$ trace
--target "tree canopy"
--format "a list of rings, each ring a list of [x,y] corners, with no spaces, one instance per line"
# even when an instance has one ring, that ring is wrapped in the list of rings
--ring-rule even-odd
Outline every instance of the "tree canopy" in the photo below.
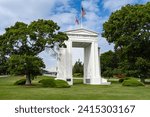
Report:
[[[106,21],[103,25],[103,31],[102,36],[106,38],[109,43],[114,43],[115,45],[115,50],[123,61],[122,63],[125,69],[130,71],[134,70],[138,77],[140,76],[138,71],[139,69],[136,64],[136,63],[143,62],[138,58],[142,58],[142,60],[147,61],[147,64],[149,64],[150,60],[150,2],[146,3],[148,4],[142,5],[129,5],[125,6],[113,13],[111,15],[108,21]],[[145,75],[146,76],[142,76],[143,78],[146,77],[150,69],[150,66],[149,66]]]
[[[64,41],[69,39],[65,33],[59,31],[60,27],[57,24],[50,20],[41,20],[43,19],[40,20],[31,22],[30,24],[26,24],[22,22],[16,22],[15,25],[8,28],[6,28],[6,32],[2,35],[0,37],[1,46],[0,47],[0,55],[8,56],[9,60],[8,61],[9,66],[8,70],[13,74],[23,74],[27,76],[26,79],[26,84],[31,84],[31,76],[33,77],[37,75],[41,74],[41,68],[43,68],[45,66],[43,62],[43,60],[36,56],[47,48],[49,48],[53,49],[57,46],[58,47],[65,47],[65,45]]]
[[[22,55],[23,54],[32,55],[36,55],[45,50],[46,47],[51,48],[52,48],[57,45],[60,46],[65,46],[64,41],[68,39],[65,33],[59,32],[60,27],[57,24],[50,20],[37,20],[39,21],[34,21],[29,24],[29,25],[22,22],[16,22],[16,24],[15,25],[8,28],[6,28],[6,33],[4,33],[2,37],[3,39],[3,45],[5,45],[5,49],[7,47],[6,52],[11,55],[12,54]]]
[[[119,68],[118,67],[119,59],[116,54],[116,53],[112,51],[109,51],[104,53],[100,56],[101,68],[102,76],[108,77],[112,77],[113,75],[113,69]]]

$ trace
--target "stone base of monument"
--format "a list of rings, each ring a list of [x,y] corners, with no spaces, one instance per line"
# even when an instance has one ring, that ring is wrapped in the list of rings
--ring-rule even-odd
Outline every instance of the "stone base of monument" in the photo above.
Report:
[[[85,80],[84,78],[83,84],[96,85],[110,85],[111,83],[112,82],[107,82],[107,80],[103,78],[95,78],[89,79],[91,78],[86,78]],[[73,85],[73,79],[71,78],[66,78],[68,79],[64,78],[55,78],[55,80],[62,80],[67,81],[69,85]],[[80,79],[80,78],[79,77],[79,79]]]
[[[107,80],[103,78],[99,79],[101,78],[93,78],[91,79],[86,79],[84,80],[84,84],[97,85],[110,85],[111,83],[112,82],[107,82]]]

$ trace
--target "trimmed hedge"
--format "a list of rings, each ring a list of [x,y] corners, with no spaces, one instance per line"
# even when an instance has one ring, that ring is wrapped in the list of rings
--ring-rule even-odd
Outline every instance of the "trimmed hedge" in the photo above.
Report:
[[[69,88],[70,86],[67,82],[62,80],[48,79],[43,79],[38,82],[41,83],[43,87],[47,87],[58,88]]]
[[[123,78],[119,79],[119,83],[121,83],[125,80],[132,79],[136,79],[134,78],[126,77],[128,78]]]
[[[17,81],[13,84],[16,85],[25,85],[26,81],[26,79],[21,79]]]
[[[136,79],[134,78],[127,78],[129,79],[124,79],[124,81],[122,83],[123,86],[144,86],[144,84]]]
[[[70,86],[66,81],[62,80],[55,80],[56,87],[59,88],[69,88]]]
[[[43,87],[55,87],[56,85],[54,79],[43,79],[38,82],[41,83]]]

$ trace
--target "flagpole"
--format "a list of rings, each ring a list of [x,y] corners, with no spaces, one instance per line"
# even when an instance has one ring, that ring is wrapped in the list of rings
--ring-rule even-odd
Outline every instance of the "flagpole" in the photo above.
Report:
[[[81,23],[80,28],[83,28],[82,21],[83,23],[82,19],[83,21],[82,16],[82,0],[81,1],[81,10],[80,8],[81,14],[80,12],[81,16],[80,14],[81,19]]]

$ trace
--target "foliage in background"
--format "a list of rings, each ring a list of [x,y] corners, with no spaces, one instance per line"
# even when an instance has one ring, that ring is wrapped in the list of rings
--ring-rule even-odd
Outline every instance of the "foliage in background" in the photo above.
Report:
[[[114,43],[115,45],[115,52],[119,58],[119,64],[118,68],[124,73],[128,76],[130,76],[139,77],[143,83],[145,78],[150,77],[149,71],[150,71],[150,22],[150,2],[146,3],[148,4],[142,5],[129,5],[125,6],[113,13],[111,15],[108,21],[106,21],[103,25],[103,31],[102,36],[106,38],[109,43]],[[109,56],[112,62],[117,62],[112,59],[110,55]]]
[[[8,66],[6,62],[8,58],[6,56],[3,45],[2,41],[3,41],[1,34],[0,37],[0,75],[4,75],[7,74],[7,70]]]
[[[2,55],[1,54],[0,52],[0,75],[4,75],[8,74],[8,70],[6,69],[8,69],[7,60],[8,58]]]
[[[83,77],[83,64],[80,60],[79,58],[78,62],[77,60],[73,67],[73,76],[76,77]]]
[[[104,53],[100,56],[101,68],[102,76],[109,77],[113,77],[113,73],[114,75],[113,70],[118,67],[118,64],[119,60],[115,52],[109,51]]]

